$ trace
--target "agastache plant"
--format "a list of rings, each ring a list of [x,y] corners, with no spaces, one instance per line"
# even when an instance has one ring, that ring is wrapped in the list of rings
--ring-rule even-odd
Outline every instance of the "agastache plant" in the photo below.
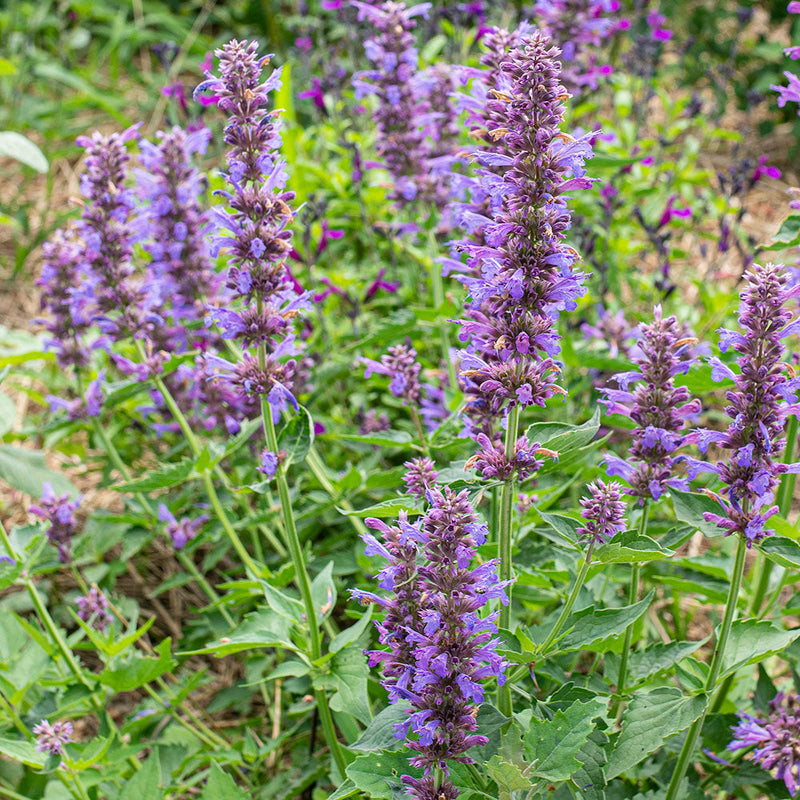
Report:
[[[729,457],[716,463],[688,459],[690,479],[702,471],[717,474],[724,485],[720,501],[721,513],[704,512],[705,521],[714,523],[724,534],[737,536],[736,556],[723,617],[704,689],[709,693],[715,690],[722,666],[722,659],[736,614],[747,549],[770,534],[767,522],[780,508],[772,502],[782,474],[800,472],[800,464],[777,463],[785,446],[783,433],[786,417],[800,413],[796,396],[800,378],[786,376],[784,339],[800,331],[800,323],[785,305],[800,294],[800,286],[790,287],[788,272],[783,265],[755,265],[745,276],[745,286],[740,295],[739,322],[741,332],[723,328],[719,330],[721,351],[733,350],[739,353],[737,374],[717,356],[711,359],[712,379],[733,381],[735,387],[725,393],[728,403],[725,412],[733,420],[726,431],[697,430],[697,442],[703,451],[712,443],[731,452]],[[707,707],[689,729],[667,792],[667,800],[676,800],[708,711]],[[760,606],[769,572],[763,567],[753,602],[755,611]]]
[[[690,436],[684,431],[688,419],[700,411],[700,401],[691,399],[688,390],[675,384],[675,378],[689,369],[694,360],[691,356],[691,346],[696,340],[683,337],[676,316],[664,317],[661,307],[655,306],[652,324],[641,325],[641,335],[632,360],[637,369],[612,376],[621,389],[601,388],[609,413],[627,416],[637,425],[631,433],[633,441],[628,461],[610,454],[604,457],[608,474],[622,477],[629,485],[628,494],[638,498],[640,505],[649,499],[658,500],[669,487],[688,490],[688,482],[676,474],[678,466],[676,452]]]
[[[461,339],[470,342],[461,359],[462,375],[482,425],[491,416],[506,415],[505,458],[509,464],[516,460],[520,410],[532,405],[543,406],[553,394],[565,394],[556,381],[560,372],[553,358],[559,351],[559,337],[555,324],[561,310],[574,309],[584,276],[574,268],[580,255],[564,241],[570,222],[566,193],[591,186],[582,164],[592,153],[588,135],[577,140],[561,131],[568,94],[560,82],[559,50],[539,33],[533,33],[501,62],[500,70],[508,82],[508,91],[493,90],[486,104],[487,116],[504,122],[491,133],[505,151],[477,150],[473,156],[488,169],[479,173],[478,182],[492,200],[489,215],[473,221],[481,231],[480,241],[465,239],[454,246],[466,255],[466,269],[462,277],[470,298],[469,318],[461,321]],[[513,480],[507,480],[503,487],[498,545],[502,581],[511,581],[511,519],[514,494]],[[511,714],[511,694],[502,692],[501,711]],[[507,628],[511,620],[507,608],[501,618],[501,626]]]
[[[429,508],[422,520],[412,526],[403,515],[394,527],[374,518],[366,520],[368,526],[383,533],[383,543],[370,534],[364,534],[368,554],[382,556],[389,564],[380,572],[381,587],[393,593],[388,598],[355,589],[352,594],[363,602],[374,602],[385,610],[384,619],[378,623],[379,641],[391,650],[370,652],[370,664],[383,663],[384,681],[391,702],[406,699],[410,705],[408,720],[397,725],[398,734],[416,754],[410,760],[411,765],[423,769],[424,777],[401,776],[409,795],[424,800],[458,797],[459,791],[449,779],[449,762],[473,763],[467,752],[473,746],[486,744],[486,737],[476,733],[477,704],[484,701],[486,680],[505,681],[506,662],[497,654],[496,623],[498,611],[482,617],[479,612],[492,598],[507,604],[506,584],[497,577],[495,560],[472,567],[476,548],[485,542],[488,530],[479,520],[465,491],[457,493],[447,487],[428,490]]]

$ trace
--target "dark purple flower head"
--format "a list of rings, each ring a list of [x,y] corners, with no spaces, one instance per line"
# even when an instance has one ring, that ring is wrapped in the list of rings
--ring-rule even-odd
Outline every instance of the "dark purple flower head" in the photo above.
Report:
[[[92,627],[103,633],[112,621],[109,612],[109,604],[107,599],[97,586],[93,585],[90,589],[87,595],[78,597],[76,601],[78,606],[78,617],[82,620],[86,622],[92,621]]]
[[[418,403],[420,392],[419,374],[422,366],[416,361],[417,354],[414,349],[405,345],[398,345],[389,348],[388,353],[382,356],[380,362],[364,358],[359,359],[366,365],[365,378],[369,378],[373,374],[381,374],[390,378],[390,391],[396,396],[413,405]]]
[[[428,778],[438,769],[448,775],[448,761],[473,763],[467,752],[473,746],[485,744],[486,738],[476,733],[476,712],[485,695],[484,681],[493,678],[504,683],[506,664],[496,651],[498,641],[495,637],[497,612],[482,617],[478,612],[494,598],[506,604],[505,584],[498,579],[494,560],[473,567],[476,548],[486,541],[487,530],[477,517],[465,491],[457,494],[448,487],[428,491],[429,509],[421,521],[411,526],[403,514],[394,528],[376,519],[367,519],[368,526],[383,533],[383,544],[370,534],[364,535],[368,554],[382,555],[388,564],[380,574],[380,586],[391,593],[387,599],[369,592],[353,591],[353,595],[366,602],[375,602],[387,612],[378,624],[379,640],[391,650],[370,652],[370,664],[384,663],[384,682],[392,703],[402,698],[410,702],[409,718],[398,726],[398,734],[416,754],[410,764],[423,768]],[[433,783],[405,781],[418,797],[426,797]]]
[[[601,479],[588,485],[590,496],[582,498],[580,502],[583,509],[581,515],[586,522],[584,526],[577,530],[578,534],[596,544],[601,544],[610,541],[617,533],[625,530],[625,504],[622,499],[621,485],[616,482],[605,484]]]
[[[158,520],[166,524],[166,532],[176,549],[181,549],[190,541],[196,537],[201,527],[208,519],[208,515],[202,515],[194,519],[187,517],[182,517],[179,522],[167,507],[162,502],[158,509]]]
[[[778,510],[772,503],[781,473],[800,471],[800,464],[786,465],[779,462],[785,443],[782,437],[787,414],[800,414],[796,393],[800,386],[800,378],[787,376],[787,368],[783,361],[785,350],[784,338],[800,331],[800,323],[787,307],[788,301],[800,295],[800,287],[790,287],[788,272],[783,265],[755,265],[745,276],[745,287],[741,293],[739,324],[741,332],[720,328],[720,351],[734,350],[739,353],[737,374],[719,359],[711,359],[715,380],[733,380],[734,388],[725,394],[729,404],[724,410],[732,421],[726,432],[698,430],[695,435],[702,450],[711,442],[730,451],[730,457],[715,464],[699,461],[690,461],[690,477],[701,471],[717,473],[725,486],[722,493],[728,497],[722,516],[708,512],[703,515],[718,526],[728,535],[736,533],[746,536],[749,546],[770,534],[764,523]]]
[[[359,430],[360,434],[365,435],[389,430],[391,427],[391,423],[386,412],[378,412],[373,409],[369,409],[365,412],[362,411],[359,415]]]
[[[664,317],[660,306],[655,306],[653,323],[641,326],[641,336],[634,350],[634,370],[613,376],[620,389],[601,388],[609,413],[627,415],[638,425],[632,432],[633,443],[628,461],[611,455],[605,457],[608,474],[624,478],[631,487],[627,493],[641,499],[659,499],[668,488],[689,489],[686,481],[675,476],[678,459],[676,451],[688,439],[684,431],[687,418],[700,410],[699,401],[691,400],[687,388],[675,386],[675,376],[685,372],[694,361],[690,348],[697,340],[684,337],[676,317]],[[630,384],[635,384],[635,388],[629,392]]]
[[[766,770],[774,773],[776,779],[784,781],[787,789],[792,797],[796,795],[800,786],[800,703],[796,694],[780,692],[769,703],[768,711],[765,717],[753,716],[739,712],[740,722],[732,727],[734,738],[727,748],[732,751],[754,747],[752,759]]]
[[[506,481],[516,474],[517,480],[522,481],[530,475],[539,470],[544,462],[536,457],[541,455],[558,460],[558,454],[553,451],[543,449],[538,442],[532,443],[524,436],[517,438],[514,456],[510,459],[506,456],[503,444],[497,439],[491,440],[483,432],[476,435],[476,442],[482,449],[465,463],[465,469],[475,468],[486,479]]]
[[[406,789],[408,795],[419,800],[457,800],[460,794],[460,789],[451,783],[448,777],[438,781],[435,777],[428,776],[418,779],[408,776],[402,776],[401,780]]]
[[[58,756],[64,753],[64,745],[71,741],[73,730],[72,722],[59,720],[51,724],[48,720],[43,720],[33,728],[33,732],[37,737],[36,748],[39,753],[47,753]]]
[[[427,492],[434,486],[438,475],[433,461],[427,457],[420,457],[404,463],[404,467],[409,471],[402,477],[407,487],[407,493],[421,499],[425,497]]]
[[[50,543],[57,547],[59,559],[63,564],[70,560],[71,542],[78,529],[78,523],[76,517],[76,512],[80,504],[80,497],[71,500],[69,494],[56,496],[51,483],[46,481],[43,486],[42,495],[38,505],[31,505],[30,512],[49,522],[49,527],[46,532]]]

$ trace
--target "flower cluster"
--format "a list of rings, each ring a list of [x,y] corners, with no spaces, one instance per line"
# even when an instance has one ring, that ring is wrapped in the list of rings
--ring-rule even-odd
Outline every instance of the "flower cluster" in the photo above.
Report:
[[[365,358],[359,359],[366,365],[365,378],[369,378],[373,374],[381,374],[391,378],[390,390],[396,397],[401,398],[413,407],[418,403],[420,394],[420,387],[419,374],[422,366],[416,361],[417,353],[413,348],[405,345],[398,345],[389,348],[388,353],[382,356],[380,362]]]
[[[718,357],[711,358],[712,378],[717,381],[730,380],[736,385],[725,393],[729,404],[725,410],[732,421],[727,431],[698,430],[694,436],[704,454],[710,443],[732,452],[730,457],[715,464],[688,458],[690,480],[700,472],[716,473],[725,485],[728,503],[722,502],[723,515],[706,512],[703,517],[719,526],[728,535],[735,533],[745,536],[749,546],[769,535],[765,522],[779,509],[771,504],[782,473],[800,471],[800,464],[785,465],[778,461],[785,445],[782,435],[787,414],[800,414],[796,394],[800,384],[800,377],[787,377],[783,361],[785,346],[782,339],[799,331],[800,325],[786,305],[789,300],[800,295],[800,287],[789,288],[788,271],[781,265],[754,266],[745,276],[746,285],[740,295],[739,324],[742,332],[719,329],[721,351],[733,350],[739,353],[737,374]]]
[[[43,720],[33,728],[33,732],[37,737],[36,748],[39,753],[47,753],[57,756],[63,754],[65,745],[71,741],[73,730],[72,724],[68,721],[57,721],[51,724],[48,720]]]
[[[80,504],[80,497],[72,501],[67,493],[57,496],[50,482],[44,482],[42,494],[38,504],[30,507],[31,512],[48,522],[49,526],[46,532],[50,543],[57,547],[59,560],[63,563],[69,562],[70,558],[72,540],[78,529],[78,523],[76,517],[76,512]]]
[[[407,493],[412,495],[418,499],[424,498],[428,492],[433,488],[438,476],[434,463],[429,457],[422,457],[405,462],[404,466],[408,471],[403,478],[406,488]]]
[[[580,514],[586,522],[584,526],[577,529],[579,536],[588,540],[594,544],[602,544],[611,540],[617,533],[625,530],[625,504],[622,498],[622,486],[616,482],[605,484],[601,479],[588,485],[590,496],[581,498],[579,502],[583,510]]]
[[[731,751],[754,747],[753,759],[768,771],[776,769],[775,777],[779,780],[783,780],[791,796],[795,796],[800,786],[800,702],[796,694],[780,692],[769,703],[767,717],[758,717],[739,712],[740,722],[732,727],[734,738],[728,746]]]
[[[544,462],[536,457],[542,455],[558,460],[558,453],[541,447],[539,442],[531,443],[526,436],[518,437],[514,450],[514,455],[509,459],[502,444],[496,439],[490,439],[485,433],[477,433],[476,440],[481,450],[465,462],[465,469],[475,468],[485,479],[506,481],[514,474],[519,482],[539,470]]]
[[[78,617],[82,620],[86,622],[92,621],[92,627],[99,631],[104,632],[111,622],[109,611],[109,604],[107,599],[97,586],[92,586],[87,595],[78,597],[76,601],[78,606]]]
[[[492,201],[490,216],[476,214],[471,205],[468,230],[480,230],[481,238],[457,242],[454,250],[466,253],[467,261],[462,279],[468,289],[471,301],[470,318],[462,321],[461,339],[470,341],[462,360],[462,373],[478,416],[498,416],[504,407],[542,405],[554,394],[564,392],[554,381],[559,371],[552,358],[560,348],[554,322],[561,310],[575,308],[575,300],[582,292],[582,274],[573,269],[580,256],[563,241],[571,222],[565,194],[592,185],[584,174],[583,161],[592,154],[588,136],[576,140],[561,131],[567,94],[559,81],[558,49],[539,33],[533,33],[504,59],[499,68],[508,81],[508,91],[495,91],[486,102],[487,113],[500,124],[492,136],[502,142],[503,150],[478,150],[474,155],[487,169],[479,173],[478,181]]]
[[[688,438],[683,432],[688,417],[701,411],[699,401],[691,400],[687,388],[675,386],[675,376],[686,372],[693,362],[689,351],[695,340],[682,337],[676,316],[664,317],[660,306],[655,306],[653,323],[641,326],[641,337],[637,344],[633,362],[639,369],[613,376],[620,389],[601,388],[609,413],[627,415],[637,426],[631,433],[633,443],[628,461],[613,455],[604,456],[608,474],[622,477],[630,484],[629,494],[638,498],[658,500],[668,487],[688,490],[686,480],[675,476],[677,462],[676,451]],[[628,391],[630,383],[635,383],[635,389]]]
[[[162,523],[166,523],[166,533],[170,538],[175,549],[182,549],[187,543],[195,538],[203,524],[209,519],[208,515],[202,515],[196,518],[183,517],[178,521],[170,510],[162,503],[158,509],[158,518]]]
[[[792,72],[787,71],[784,73],[788,82],[788,86],[781,86],[773,85],[769,87],[778,93],[778,104],[781,108],[785,106],[787,102],[791,102],[800,104],[800,77]],[[800,45],[796,45],[788,48],[784,51],[786,55],[795,60],[800,59]],[[788,12],[792,14],[800,14],[800,0],[790,0],[787,7]],[[800,115],[800,109],[798,109],[798,115]]]
[[[284,360],[297,353],[293,328],[295,319],[306,306],[307,295],[297,295],[290,281],[285,261],[291,248],[291,232],[287,226],[293,217],[289,205],[295,194],[285,190],[287,175],[285,163],[276,152],[281,143],[277,113],[268,110],[270,92],[280,86],[280,70],[275,70],[261,83],[261,74],[270,57],[258,58],[256,43],[233,40],[215,52],[219,60],[219,78],[207,72],[208,79],[197,87],[195,94],[208,91],[217,96],[218,106],[229,115],[223,139],[229,147],[227,182],[230,190],[221,194],[228,200],[229,209],[214,207],[215,221],[220,232],[214,239],[215,250],[227,249],[229,268],[226,286],[245,303],[241,312],[225,308],[210,308],[206,324],[216,323],[224,338],[240,340],[244,348],[259,346],[259,358],[246,353],[236,366],[218,357],[208,357],[207,362],[210,378],[228,381],[241,394],[254,398],[266,395],[276,421],[287,404],[298,405],[290,389],[295,369],[295,360]]]
[[[486,744],[486,738],[476,733],[475,711],[485,694],[483,682],[493,677],[503,683],[506,664],[496,651],[496,612],[482,618],[478,612],[493,598],[506,603],[505,585],[497,577],[494,560],[471,568],[476,547],[486,542],[487,527],[479,522],[465,490],[457,494],[447,487],[428,490],[429,508],[422,520],[412,526],[403,515],[394,528],[376,519],[367,519],[368,527],[383,532],[383,544],[370,534],[365,535],[368,553],[382,555],[389,564],[380,572],[381,587],[393,592],[388,599],[362,590],[352,594],[363,601],[374,602],[385,609],[384,619],[378,623],[379,640],[391,650],[370,652],[370,664],[384,663],[384,682],[393,703],[402,698],[410,702],[409,718],[398,726],[398,735],[409,738],[406,745],[416,753],[410,764],[424,769],[425,777],[420,780],[406,776],[402,779],[412,796],[427,800],[458,795],[448,778],[437,782],[434,771],[449,775],[448,761],[472,763],[466,752],[470,747]]]

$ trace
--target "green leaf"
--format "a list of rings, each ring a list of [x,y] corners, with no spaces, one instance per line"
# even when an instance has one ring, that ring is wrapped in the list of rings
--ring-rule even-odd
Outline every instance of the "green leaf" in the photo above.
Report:
[[[344,434],[328,435],[328,438],[332,438],[339,440],[359,442],[379,446],[406,446],[412,442],[412,437],[407,431],[393,431],[385,431],[362,435],[350,434]]]
[[[577,531],[582,525],[582,521],[561,514],[547,513],[539,511],[539,514],[544,522],[552,528],[560,537],[574,548],[579,538]]]
[[[362,509],[348,511],[339,507],[336,509],[343,515],[355,516],[363,518],[367,517],[386,518],[397,517],[399,511],[404,510],[411,512],[415,511],[419,513],[413,498],[405,497],[398,497],[398,498],[381,502],[375,505]]]
[[[5,445],[0,445],[0,478],[13,487],[35,498],[40,498],[43,490],[43,485],[48,482],[52,484],[53,489],[56,495],[67,493],[72,497],[77,497],[78,491],[74,485],[63,475],[46,467],[44,454],[36,451]]]
[[[287,595],[275,587],[265,581],[260,581],[261,586],[266,600],[270,608],[278,614],[294,623],[299,624],[303,618],[304,610],[303,606],[301,602]]]
[[[641,536],[635,531],[624,531],[609,542],[601,546],[594,551],[594,560],[600,564],[617,563],[639,563],[668,558],[673,555],[673,551],[662,549],[658,542],[647,536]]]
[[[314,682],[316,688],[335,691],[330,700],[330,706],[335,711],[348,713],[367,726],[372,719],[367,692],[367,682],[369,675],[369,667],[360,647],[348,647],[336,653],[329,663],[329,671],[318,675]]]
[[[604,698],[596,697],[585,702],[576,701],[565,709],[557,711],[551,720],[544,720],[533,717],[525,737],[525,752],[531,763],[528,772],[546,780],[554,781],[567,780],[582,764],[575,758],[594,729],[593,719],[602,714],[607,704]]]
[[[119,800],[159,800],[163,800],[164,794],[160,783],[161,772],[158,748],[154,748],[151,755],[144,764],[125,784],[120,795]]]
[[[284,648],[299,653],[302,651],[292,642],[289,635],[293,623],[268,608],[264,608],[247,615],[243,623],[230,634],[204,648],[186,653],[188,655],[211,653],[219,657],[259,647],[269,647]]]
[[[47,761],[47,755],[38,752],[34,744],[30,742],[22,740],[14,740],[0,737],[0,753],[16,761],[32,766],[43,767]]]
[[[131,653],[131,660],[124,666],[114,670],[108,669],[104,670],[96,677],[102,684],[108,686],[117,692],[132,691],[145,685],[171,670],[176,666],[177,662],[172,659],[170,651],[171,645],[171,638],[166,638],[155,648],[158,658],[146,657],[136,653]]]
[[[395,724],[407,721],[409,704],[402,701],[395,704],[389,705],[380,711],[370,722],[359,738],[349,749],[358,751],[369,752],[391,750],[399,750],[403,748],[403,743],[396,735]]]
[[[336,791],[327,798],[327,800],[346,800],[360,793],[360,789],[348,777]]]
[[[686,492],[671,489],[670,492],[676,517],[680,521],[690,525],[699,530],[707,536],[718,536],[722,534],[722,530],[713,523],[706,521],[703,517],[703,513],[708,512],[719,515],[721,511],[720,504],[706,495]]]
[[[0,393],[0,438],[12,428],[16,420],[16,406],[12,399],[6,395]]]
[[[505,790],[504,796],[509,796],[513,792],[525,792],[533,787],[533,782],[523,774],[522,769],[516,764],[505,761],[498,755],[494,755],[485,765],[486,774],[497,783],[498,787]]]
[[[403,789],[400,778],[403,775],[421,776],[421,771],[410,767],[408,761],[408,754],[402,751],[394,752],[383,751],[378,753],[368,753],[360,756],[346,768],[346,774],[360,790],[373,800],[392,800],[403,795]]]
[[[206,785],[202,795],[202,800],[250,800],[250,795],[238,786],[234,781],[232,777],[223,771],[219,765],[212,761]]]
[[[369,605],[364,613],[355,624],[339,632],[331,641],[329,647],[329,651],[333,653],[338,652],[358,640],[366,629],[371,619],[372,613],[372,605]]]
[[[337,591],[332,575],[334,562],[330,561],[318,575],[314,579],[311,586],[312,598],[317,612],[318,622],[322,622],[326,617],[330,615],[336,603],[337,597]]]
[[[565,628],[569,631],[557,645],[557,649],[563,652],[580,649],[588,649],[597,642],[624,633],[628,626],[645,614],[653,598],[653,590],[644,598],[635,604],[619,608],[605,609],[586,608],[568,618]]]
[[[286,452],[285,464],[300,463],[305,459],[314,441],[314,426],[309,412],[305,407],[300,406],[297,415],[291,418],[287,424],[282,427],[278,436],[278,448]]]
[[[41,173],[47,173],[49,166],[48,161],[37,145],[25,136],[13,131],[0,131],[0,157],[10,157],[23,164]]]
[[[599,430],[600,424],[600,411],[598,406],[588,421],[578,426],[568,425],[561,423],[535,423],[528,428],[527,435],[530,440],[540,442],[541,447],[558,452],[562,456],[574,450],[578,450],[591,442]]]
[[[757,663],[770,656],[779,654],[800,636],[800,630],[789,631],[778,629],[769,622],[749,619],[733,621],[729,639],[724,653],[720,679],[743,667]]]
[[[780,536],[767,536],[758,546],[767,558],[775,563],[787,568],[796,568],[800,567],[800,545],[795,541],[786,537]]]
[[[763,249],[770,250],[781,250],[800,245],[800,215],[794,214],[788,217],[782,224],[777,233],[772,238],[774,243]]]
[[[689,727],[703,712],[707,699],[705,695],[686,697],[678,689],[671,687],[661,687],[650,692],[635,695],[623,715],[621,734],[609,756],[609,762],[605,772],[608,780],[618,776],[639,763],[650,754],[660,749],[666,740]]]
[[[606,796],[604,790],[606,783],[604,768],[607,762],[606,752],[609,739],[602,730],[596,729],[591,734],[579,752],[576,758],[583,765],[572,775],[568,786],[574,797],[580,800],[605,800]]]
[[[194,471],[194,462],[190,459],[184,459],[179,462],[162,465],[158,468],[151,471],[144,477],[121,483],[113,487],[116,491],[125,492],[139,492],[146,493],[184,483]]]
[[[629,657],[629,679],[632,683],[636,683],[660,672],[671,669],[675,664],[695,651],[704,644],[707,639],[694,642],[683,642],[655,643],[642,650],[632,652]],[[614,683],[618,678],[617,670],[606,676]]]

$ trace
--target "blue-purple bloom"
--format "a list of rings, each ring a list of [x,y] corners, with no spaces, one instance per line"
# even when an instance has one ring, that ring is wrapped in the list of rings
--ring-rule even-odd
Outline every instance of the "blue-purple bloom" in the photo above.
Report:
[[[579,502],[583,509],[581,515],[585,522],[584,526],[577,529],[578,535],[594,544],[602,544],[611,540],[617,533],[625,530],[625,504],[622,500],[622,486],[616,482],[605,484],[602,480],[598,480],[588,485],[590,496],[581,498]]]
[[[57,756],[63,754],[64,750],[64,745],[71,741],[73,730],[72,722],[58,720],[52,724],[47,720],[43,720],[33,728],[33,732],[37,737],[36,748],[38,752]]]
[[[73,501],[67,493],[57,496],[50,482],[44,482],[42,494],[38,504],[30,507],[32,513],[47,521],[49,526],[46,532],[50,543],[57,547],[59,560],[64,564],[70,560],[71,545],[72,540],[78,529],[78,522],[76,518],[76,512],[80,504],[80,496]]]
[[[422,366],[416,361],[417,354],[414,349],[405,345],[398,345],[389,348],[387,354],[383,355],[380,362],[365,358],[358,359],[366,365],[365,378],[369,378],[373,374],[385,375],[391,379],[389,388],[392,394],[413,406],[419,402],[420,388],[419,374]]]
[[[690,480],[701,472],[716,473],[725,486],[722,492],[728,503],[721,501],[724,514],[704,513],[705,520],[713,522],[728,535],[735,533],[746,536],[748,547],[770,534],[765,522],[779,510],[772,504],[781,474],[800,471],[800,464],[785,465],[778,461],[786,443],[782,436],[787,415],[800,415],[796,394],[800,384],[800,377],[788,377],[784,362],[785,338],[800,332],[800,322],[785,305],[800,294],[800,286],[789,287],[789,274],[783,265],[768,264],[764,266],[756,264],[745,276],[746,284],[740,295],[739,324],[742,332],[720,328],[720,351],[738,351],[738,374],[717,358],[711,359],[713,378],[734,382],[734,388],[725,392],[729,405],[724,409],[732,421],[727,431],[698,430],[695,434],[699,447],[705,453],[709,443],[730,451],[730,457],[716,463],[687,459]]]
[[[423,499],[426,495],[434,486],[438,476],[434,462],[428,457],[421,457],[404,462],[404,467],[408,470],[402,479],[406,485],[406,492],[412,495],[418,499]]]
[[[739,711],[740,722],[732,727],[734,738],[727,748],[732,751],[754,747],[752,754],[755,762],[768,771],[776,770],[775,778],[783,781],[792,798],[796,795],[800,784],[800,703],[796,694],[779,692],[769,703],[767,715],[763,716],[753,716]]]
[[[675,376],[686,372],[692,363],[690,348],[694,340],[682,336],[676,316],[664,317],[660,306],[655,306],[653,323],[641,326],[641,337],[636,347],[637,355],[632,359],[636,369],[613,377],[621,389],[601,388],[610,414],[621,414],[629,417],[638,425],[632,432],[633,444],[630,450],[630,458],[626,460],[610,454],[604,457],[608,474],[621,477],[631,486],[627,493],[641,499],[658,500],[669,487],[688,490],[688,483],[675,475],[677,460],[676,451],[689,439],[683,431],[688,417],[700,411],[699,401],[691,400],[687,388],[675,386]]]
[[[506,663],[497,653],[496,624],[497,612],[481,617],[478,612],[493,598],[507,604],[506,585],[497,578],[495,560],[472,567],[476,548],[485,542],[488,531],[476,515],[465,491],[457,494],[448,487],[432,488],[428,493],[429,510],[421,520],[411,525],[403,513],[394,527],[372,517],[366,520],[367,526],[384,534],[382,543],[371,534],[364,534],[368,554],[382,556],[388,563],[379,575],[381,588],[390,592],[389,598],[355,589],[353,596],[364,602],[374,602],[386,611],[383,620],[378,622],[379,641],[391,649],[369,652],[371,666],[383,663],[384,682],[391,703],[403,699],[410,701],[409,719],[398,725],[398,734],[416,754],[410,764],[424,769],[425,777],[419,780],[404,775],[402,779],[412,796],[426,800],[459,795],[447,776],[437,784],[437,770],[449,777],[448,761],[473,763],[466,753],[473,746],[486,744],[486,737],[475,733],[477,705],[484,701],[486,680],[493,678],[504,683]]]
[[[90,589],[87,595],[78,597],[76,600],[78,607],[78,617],[85,622],[91,621],[92,627],[101,632],[104,632],[111,622],[109,611],[109,604],[107,599],[97,586],[93,585]]]
[[[178,521],[171,511],[161,502],[158,509],[158,519],[163,523],[167,523],[165,529],[172,542],[173,546],[177,549],[181,549],[190,541],[196,537],[201,527],[208,519],[208,515],[202,515],[195,518],[183,517]]]

